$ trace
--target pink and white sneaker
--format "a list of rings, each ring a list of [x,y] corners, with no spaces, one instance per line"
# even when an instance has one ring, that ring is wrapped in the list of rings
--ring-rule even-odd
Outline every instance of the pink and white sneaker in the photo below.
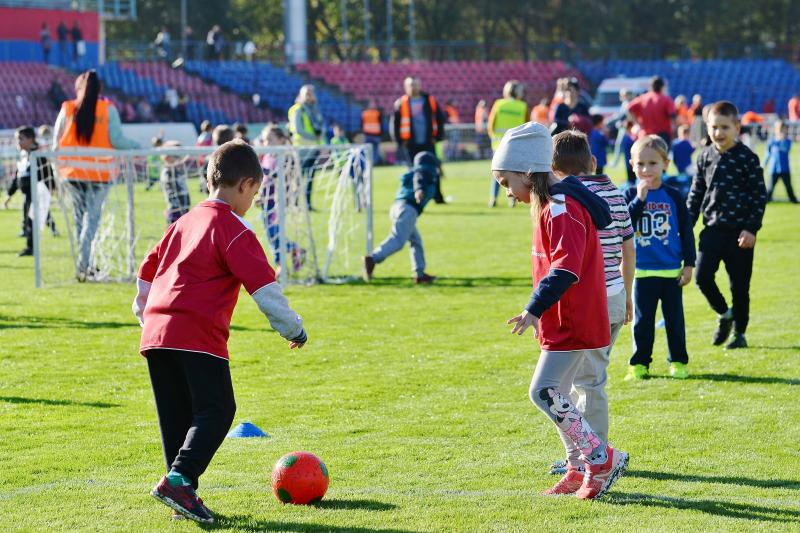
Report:
[[[607,446],[606,450],[607,456],[607,462],[600,464],[587,464],[586,469],[586,473],[582,485],[579,490],[575,493],[577,498],[582,499],[596,499],[602,497],[625,471],[628,465],[629,455],[626,453]]]
[[[569,468],[564,476],[552,487],[544,491],[543,495],[551,496],[570,495],[574,494],[581,488],[585,475],[584,471],[571,468]]]

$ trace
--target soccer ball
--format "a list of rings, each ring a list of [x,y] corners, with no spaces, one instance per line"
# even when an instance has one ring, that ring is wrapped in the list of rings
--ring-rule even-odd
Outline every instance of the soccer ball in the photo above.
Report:
[[[316,503],[322,499],[329,485],[329,475],[326,465],[314,454],[302,451],[287,453],[278,460],[272,471],[272,483],[273,491],[277,499],[283,503],[301,504]]]

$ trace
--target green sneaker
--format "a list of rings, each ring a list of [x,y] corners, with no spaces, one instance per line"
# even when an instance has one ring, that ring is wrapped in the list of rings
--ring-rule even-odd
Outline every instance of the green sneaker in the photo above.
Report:
[[[677,362],[672,362],[670,365],[670,374],[673,378],[678,379],[687,379],[689,376],[689,374],[685,363]]]
[[[624,381],[643,380],[649,378],[649,371],[647,366],[639,364],[630,366],[624,378]]]

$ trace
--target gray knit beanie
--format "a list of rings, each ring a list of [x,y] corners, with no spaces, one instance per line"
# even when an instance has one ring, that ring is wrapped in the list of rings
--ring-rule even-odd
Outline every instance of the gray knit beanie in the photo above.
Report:
[[[540,123],[528,122],[519,126],[506,131],[492,159],[491,170],[523,172],[550,172],[552,163],[552,138],[547,128]]]

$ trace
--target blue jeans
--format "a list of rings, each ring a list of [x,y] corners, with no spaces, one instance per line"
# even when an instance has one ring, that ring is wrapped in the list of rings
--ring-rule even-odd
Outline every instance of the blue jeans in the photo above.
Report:
[[[76,236],[78,243],[78,252],[79,256],[77,266],[78,272],[86,272],[89,266],[93,241],[98,229],[104,203],[109,191],[109,184],[105,183],[76,180],[67,180],[74,215]]]
[[[409,242],[413,270],[418,278],[424,274],[425,266],[424,248],[421,237],[416,227],[416,223],[419,215],[415,208],[403,200],[397,200],[392,205],[390,211],[390,218],[393,223],[390,235],[370,254],[376,263],[380,263],[390,256],[403,248],[406,242]]]

